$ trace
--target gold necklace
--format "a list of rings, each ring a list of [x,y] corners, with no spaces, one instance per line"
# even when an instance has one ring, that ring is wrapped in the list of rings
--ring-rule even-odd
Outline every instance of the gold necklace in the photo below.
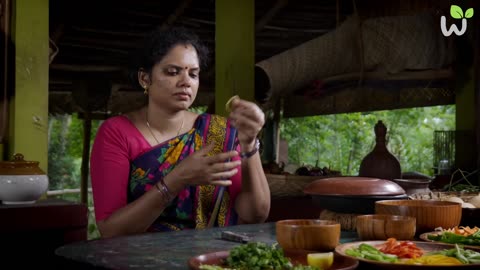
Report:
[[[159,140],[157,139],[150,126],[148,119],[148,112],[147,110],[146,117],[146,125],[153,138],[154,138],[157,144],[160,144]],[[183,128],[184,124],[184,119],[186,118],[182,117],[182,122],[180,127],[177,132],[176,136],[179,136],[180,132]]]

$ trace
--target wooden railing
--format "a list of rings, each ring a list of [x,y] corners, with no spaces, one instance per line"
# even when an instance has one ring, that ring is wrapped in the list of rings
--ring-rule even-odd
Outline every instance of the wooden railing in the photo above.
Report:
[[[82,189],[79,188],[75,189],[67,189],[55,190],[51,190],[47,191],[47,197],[62,196],[60,195],[71,194],[80,194],[81,190]],[[92,191],[92,189],[90,187],[88,190],[88,193],[91,193]]]

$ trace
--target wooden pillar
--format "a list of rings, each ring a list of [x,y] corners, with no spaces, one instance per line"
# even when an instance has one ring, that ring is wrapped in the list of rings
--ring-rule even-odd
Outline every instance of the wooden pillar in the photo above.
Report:
[[[455,36],[457,48],[457,68],[456,105],[456,124],[455,145],[456,149],[455,158],[456,167],[463,170],[472,171],[478,168],[477,164],[478,154],[477,147],[471,147],[477,144],[477,137],[476,133],[478,118],[478,105],[476,100],[478,83],[477,69],[472,61],[477,61],[478,48],[478,44],[475,40],[476,33],[479,29],[478,24],[478,18],[475,16],[467,21],[468,32],[461,36]],[[478,9],[478,1],[465,1],[458,5],[465,9],[472,7],[476,10]]]
[[[216,0],[215,4],[216,8],[215,39],[215,113],[226,117],[225,106],[226,101],[233,95],[238,95],[243,99],[254,101],[254,46],[255,27],[254,24],[254,0]]]
[[[475,103],[475,121],[476,143],[476,169],[480,168],[480,26],[480,17],[476,16],[474,19],[474,40],[473,44],[474,52],[474,72],[473,76],[475,97],[474,101]],[[480,10],[480,3],[477,1],[475,1],[475,10]],[[477,176],[478,184],[480,184],[480,172]]]
[[[48,93],[49,49],[49,0],[23,0],[21,1],[13,1],[12,34],[15,50],[14,92],[9,104],[9,121],[8,152],[10,157],[15,153],[22,153],[26,160],[39,161],[41,169],[47,172],[48,166]]]
[[[88,204],[88,184],[89,174],[90,150],[91,128],[91,122],[92,118],[90,112],[84,113],[83,126],[83,148],[82,152],[81,175],[81,202],[87,204]]]
[[[11,34],[11,0],[0,0],[0,17],[1,45],[2,52],[0,57],[3,70],[0,73],[0,145],[0,160],[5,160],[5,155],[4,146],[7,142],[8,132],[8,92],[11,87],[12,77],[11,75],[13,70],[11,53],[12,46]]]

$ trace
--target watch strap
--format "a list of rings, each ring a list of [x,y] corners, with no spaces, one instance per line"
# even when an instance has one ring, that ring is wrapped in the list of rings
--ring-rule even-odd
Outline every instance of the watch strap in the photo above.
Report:
[[[247,152],[241,152],[240,155],[241,159],[248,158],[249,158],[258,152],[260,146],[260,142],[258,138],[256,138],[253,151]]]

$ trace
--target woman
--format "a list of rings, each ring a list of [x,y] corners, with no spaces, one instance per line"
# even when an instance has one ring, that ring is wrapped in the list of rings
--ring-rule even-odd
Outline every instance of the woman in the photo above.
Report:
[[[148,97],[148,105],[142,109],[106,120],[99,129],[93,146],[91,160],[91,177],[97,226],[103,238],[149,231],[162,231],[205,228],[211,226],[226,226],[241,223],[258,223],[266,220],[270,208],[270,191],[261,165],[256,138],[264,123],[264,115],[260,108],[253,103],[238,98],[233,100],[229,119],[209,114],[197,114],[187,111],[195,99],[199,85],[200,68],[205,66],[207,51],[195,35],[182,28],[173,28],[164,32],[154,31],[147,40],[136,68],[138,82]]]

